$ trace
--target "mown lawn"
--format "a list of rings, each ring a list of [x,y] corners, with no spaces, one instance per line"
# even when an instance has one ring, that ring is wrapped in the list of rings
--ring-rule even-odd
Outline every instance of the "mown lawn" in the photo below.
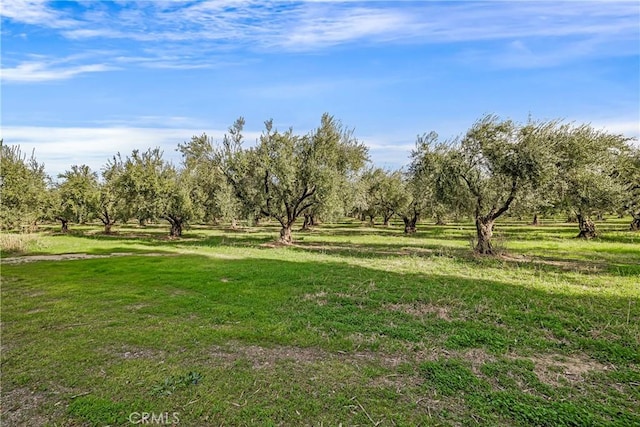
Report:
[[[470,250],[471,225],[422,226],[417,236],[403,237],[400,227],[364,227],[357,223],[319,226],[314,231],[294,234],[298,244],[288,248],[271,245],[278,229],[268,226],[232,232],[219,228],[194,227],[178,240],[166,240],[164,227],[124,228],[111,236],[100,235],[98,227],[79,227],[69,236],[47,231],[28,240],[21,255],[88,254],[88,258],[15,263],[2,254],[2,425],[100,426],[131,425],[146,413],[154,413],[154,420],[187,426],[242,425],[449,425],[640,426],[640,234],[626,231],[627,222],[610,220],[600,226],[604,237],[587,242],[574,239],[576,225],[549,222],[538,228],[515,222],[499,224],[498,242],[506,253],[496,258],[474,257]]]

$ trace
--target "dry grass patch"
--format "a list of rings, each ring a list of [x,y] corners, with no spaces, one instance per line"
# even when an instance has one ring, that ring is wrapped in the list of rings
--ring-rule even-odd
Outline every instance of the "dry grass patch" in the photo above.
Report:
[[[584,355],[574,355],[544,354],[526,358],[535,364],[534,372],[541,381],[547,384],[555,386],[562,385],[563,381],[570,383],[574,383],[584,381],[584,376],[590,372],[605,371],[611,369],[611,367],[594,360]]]
[[[302,296],[302,300],[305,301],[313,301],[317,303],[318,305],[323,306],[327,304],[327,299],[328,293],[324,291],[322,291],[312,294],[306,294]]]

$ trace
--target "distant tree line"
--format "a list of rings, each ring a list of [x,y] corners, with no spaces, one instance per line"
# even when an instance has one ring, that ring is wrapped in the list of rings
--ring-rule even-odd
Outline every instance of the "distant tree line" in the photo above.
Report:
[[[597,237],[594,219],[606,213],[631,214],[631,230],[640,230],[640,150],[629,143],[632,139],[583,125],[553,121],[530,121],[520,124],[488,114],[473,124],[465,134],[442,142],[435,132],[419,135],[408,166],[399,170],[386,170],[370,165],[367,148],[340,121],[325,113],[316,129],[301,136],[290,130],[278,131],[269,120],[255,146],[245,146],[243,117],[238,118],[218,144],[204,133],[178,145],[183,160],[178,167],[164,159],[159,147],[111,157],[98,174],[85,165],[73,165],[53,182],[35,158],[1,142],[0,223],[2,229],[31,229],[43,220],[59,221],[63,232],[69,231],[69,224],[100,220],[108,234],[114,225],[136,219],[140,225],[166,219],[172,236],[179,237],[188,223],[228,223],[234,229],[241,220],[253,225],[268,217],[281,225],[279,241],[290,245],[294,224],[300,220],[304,229],[348,215],[374,224],[377,219],[387,226],[394,217],[403,220],[405,234],[415,233],[420,220],[430,218],[437,224],[468,218],[475,220],[478,254],[493,254],[492,237],[496,220],[506,214],[531,217],[534,225],[541,215],[563,214],[576,220],[580,238]]]

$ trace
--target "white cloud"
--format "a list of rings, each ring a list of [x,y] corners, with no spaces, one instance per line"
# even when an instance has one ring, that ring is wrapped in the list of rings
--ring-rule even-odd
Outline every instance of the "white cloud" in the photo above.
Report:
[[[19,22],[29,24],[53,28],[66,28],[78,25],[77,21],[63,16],[63,14],[51,8],[47,4],[47,0],[6,0],[0,3],[0,16]]]
[[[640,139],[640,117],[636,119],[622,120],[614,118],[612,119],[598,119],[591,123],[594,128],[601,128],[613,133],[620,134],[633,138],[637,140]]]
[[[7,83],[20,82],[40,82],[68,79],[82,74],[109,71],[117,68],[106,64],[89,64],[77,65],[57,66],[45,61],[27,61],[19,64],[12,68],[4,68],[0,70],[0,79]]]
[[[246,49],[261,52],[293,51],[298,52],[314,52],[345,44],[418,43],[439,44],[481,41],[500,41],[506,44],[516,41],[530,48],[529,40],[545,40],[543,49],[518,50],[513,48],[496,52],[489,50],[465,52],[467,59],[484,63],[489,58],[494,65],[519,68],[547,64],[552,65],[575,58],[620,56],[637,53],[639,5],[633,2],[509,2],[403,2],[297,1],[290,2],[255,0],[200,1],[79,2],[72,7],[64,7],[64,2],[53,3],[37,0],[14,0],[3,2],[2,17],[11,21],[49,28],[74,41],[98,39],[115,39],[127,41],[127,53],[120,56],[149,58],[132,64],[148,67],[183,69],[218,67],[219,63],[209,59],[222,52],[231,53]],[[198,50],[187,55],[179,54],[170,55],[164,60],[144,51],[179,52],[193,48],[193,42],[197,42]],[[72,76],[86,71],[79,69]]]
[[[75,164],[86,164],[98,172],[110,158],[120,152],[123,156],[128,155],[135,149],[143,150],[158,147],[164,151],[164,158],[179,164],[180,156],[176,150],[179,143],[187,142],[192,136],[203,134],[203,128],[187,117],[172,117],[164,118],[152,116],[135,119],[150,124],[160,121],[170,124],[185,126],[172,128],[146,127],[136,127],[117,125],[110,127],[67,127],[3,126],[0,138],[4,139],[4,143],[10,145],[20,145],[22,151],[28,153],[34,151],[36,159],[45,165],[46,172],[54,178]],[[357,138],[370,148],[371,159],[378,166],[397,168],[407,163],[409,153],[414,147],[414,143],[403,142],[400,136],[389,137],[373,136],[371,137]],[[247,146],[251,146],[260,136],[261,131],[245,130],[244,135]],[[221,141],[227,130],[205,130],[205,132],[216,141]]]
[[[45,165],[46,172],[54,177],[68,169],[73,164],[86,164],[98,172],[105,162],[119,152],[124,156],[129,154],[135,149],[145,150],[149,148],[161,147],[167,159],[179,164],[180,157],[176,150],[178,144],[189,140],[193,135],[201,135],[203,131],[194,127],[174,128],[142,127],[48,127],[26,126],[2,126],[0,138],[8,145],[20,145],[22,151],[30,153],[34,150],[36,159]],[[205,132],[216,141],[220,141],[227,130],[214,130]],[[245,139],[248,144],[259,137],[260,132],[245,132]],[[172,123],[188,122],[187,118],[168,118]],[[148,117],[146,122],[151,123],[160,118]]]
[[[458,41],[496,40],[533,37],[588,36],[633,40],[637,39],[637,28],[640,6],[633,2],[535,2],[344,2],[291,2],[247,0],[242,1],[168,2],[81,2],[84,13],[65,14],[62,9],[53,9],[44,1],[14,0],[2,11],[2,15],[15,21],[60,29],[65,36],[73,39],[92,38],[118,38],[150,43],[172,41],[221,41],[257,48],[278,48],[290,50],[309,50],[366,39],[371,42],[412,41],[435,43]]]

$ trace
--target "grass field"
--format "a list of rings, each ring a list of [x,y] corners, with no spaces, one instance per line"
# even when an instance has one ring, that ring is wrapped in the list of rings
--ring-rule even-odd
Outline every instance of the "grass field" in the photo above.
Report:
[[[627,231],[629,221],[611,219],[599,225],[604,237],[591,241],[576,240],[576,225],[550,222],[536,228],[514,222],[499,223],[497,242],[505,251],[500,257],[476,257],[471,254],[472,225],[422,226],[414,237],[403,236],[401,227],[365,227],[356,222],[321,226],[312,231],[293,233],[297,243],[289,248],[273,245],[278,228],[268,226],[234,232],[219,228],[191,228],[181,240],[167,240],[165,227],[123,228],[110,237],[100,234],[98,227],[77,227],[70,236],[48,231],[5,245],[2,265],[2,426],[115,426],[151,422],[189,426],[225,425],[394,426],[429,425],[640,426],[640,234]],[[39,255],[23,263],[11,258],[16,255]]]

